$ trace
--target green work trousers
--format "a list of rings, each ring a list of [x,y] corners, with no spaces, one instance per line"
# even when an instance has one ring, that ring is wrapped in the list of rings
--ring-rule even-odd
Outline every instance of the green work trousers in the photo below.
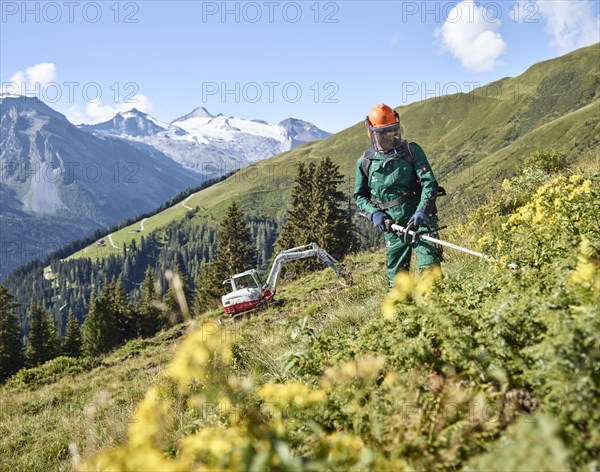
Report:
[[[386,252],[387,258],[386,262],[388,278],[388,287],[391,288],[396,274],[400,271],[408,271],[410,268],[411,257],[413,246],[405,243],[403,238],[398,236],[394,233],[389,232],[385,232],[384,237],[386,245]],[[435,264],[440,264],[442,257],[442,247],[428,241],[419,240],[413,248],[416,252],[419,272]],[[437,227],[437,218],[434,216],[430,218],[430,223],[433,227]],[[431,233],[431,237],[438,237],[437,233]],[[425,227],[421,227],[420,230],[425,230]]]

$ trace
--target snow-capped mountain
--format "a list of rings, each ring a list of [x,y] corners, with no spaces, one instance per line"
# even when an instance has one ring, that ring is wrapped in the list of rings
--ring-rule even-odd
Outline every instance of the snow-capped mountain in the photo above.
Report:
[[[298,119],[289,118],[277,124],[270,124],[264,121],[225,116],[221,114],[214,115],[201,106],[189,113],[176,119],[169,124],[160,122],[153,117],[135,109],[116,115],[112,120],[94,125],[81,125],[81,128],[96,135],[107,135],[127,140],[136,145],[145,145],[154,147],[189,169],[208,177],[241,168],[251,163],[283,152],[303,143],[327,137],[331,134],[321,130],[312,124]]]
[[[206,108],[202,107],[197,107],[189,113],[173,121],[185,121],[194,118],[213,118],[215,115],[210,114]]]
[[[71,124],[65,117],[34,97],[0,97],[0,226],[0,247],[13,249],[4,252],[0,265],[0,277],[13,267],[45,254],[69,242],[87,235],[96,228],[112,225],[122,220],[153,209],[184,189],[198,185],[201,180],[198,175],[186,169],[156,149],[147,146],[143,151],[127,142],[107,136],[95,136]],[[159,132],[160,125],[146,120],[135,131],[139,133]],[[126,123],[124,129],[134,132]]]
[[[322,139],[329,136],[331,134],[321,130],[311,123],[292,118],[287,118],[279,123],[278,126],[282,128],[290,141],[291,149],[303,143],[318,139]]]
[[[274,126],[262,121],[213,115],[201,106],[170,123],[162,122],[136,109],[117,114],[109,121],[94,125],[74,126],[61,114],[34,97],[1,95],[0,100],[0,234],[0,247],[6,249],[0,262],[0,277],[16,266],[41,257],[64,244],[87,235],[96,228],[107,226],[153,208],[186,188],[198,185],[204,179],[230,171],[290,149],[301,143],[330,136],[311,124],[290,118]]]
[[[133,137],[145,137],[152,136],[169,128],[169,124],[161,123],[152,117],[134,108],[128,112],[119,113],[113,117],[113,119],[106,122],[91,126],[82,124],[81,128],[86,129],[91,129],[108,134],[127,135]]]

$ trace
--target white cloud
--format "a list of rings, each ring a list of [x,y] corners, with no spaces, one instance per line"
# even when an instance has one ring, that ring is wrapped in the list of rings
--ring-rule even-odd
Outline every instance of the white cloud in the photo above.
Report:
[[[64,103],[64,100],[81,100],[86,101],[85,105],[78,104],[71,101],[72,105],[66,110],[65,114],[69,121],[75,124],[87,123],[94,124],[111,119],[115,114],[135,108],[146,113],[152,109],[152,103],[149,98],[141,94],[128,98],[127,102],[118,102],[113,105],[104,104],[101,100],[85,100],[85,94],[82,93],[82,84],[71,82],[69,87],[66,83],[57,83],[57,70],[55,64],[43,62],[14,73],[8,81],[2,83],[0,92],[4,94],[36,96],[43,101],[47,101],[44,91],[47,84],[53,83],[53,94],[56,89],[63,100],[51,100],[48,104],[53,108],[57,109],[58,103]],[[102,95],[102,87],[99,88],[100,95]]]
[[[87,115],[80,105],[74,105],[66,110],[65,115],[70,122],[77,125],[84,123],[88,121]]]
[[[86,104],[85,109],[78,105],[70,107],[65,113],[70,122],[77,124],[85,123],[90,124],[99,123],[110,119],[119,112],[124,112],[134,108],[146,113],[152,110],[152,102],[145,96],[140,94],[132,97],[126,102],[121,102],[114,105],[103,104],[101,100],[92,101]]]
[[[26,78],[25,77],[25,73],[21,71],[17,71],[8,81],[10,84],[14,84],[14,85],[18,91],[22,84],[27,82]]]
[[[27,78],[30,83],[38,83],[43,86],[51,82],[56,82],[57,75],[56,70],[56,66],[52,63],[47,63],[46,62],[37,64],[26,69],[25,74]]]
[[[499,64],[498,58],[507,51],[507,45],[498,31],[500,27],[500,21],[491,19],[483,7],[479,7],[471,0],[463,0],[455,5],[450,11],[443,25],[435,30],[435,37],[441,42],[443,50],[448,52],[459,61],[464,68],[472,72],[480,72],[492,70]]]
[[[539,11],[547,20],[545,31],[552,37],[550,45],[562,53],[566,53],[581,47],[593,44],[600,41],[600,15],[594,15],[592,2],[585,0],[536,0]]]
[[[23,71],[18,71],[6,82],[2,82],[2,92],[19,95],[38,96],[43,88],[49,83],[56,82],[57,78],[56,66],[52,63],[43,62],[27,68]]]

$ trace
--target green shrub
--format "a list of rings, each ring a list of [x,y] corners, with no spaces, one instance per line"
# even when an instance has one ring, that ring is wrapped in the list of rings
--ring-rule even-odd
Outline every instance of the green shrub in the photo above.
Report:
[[[555,173],[565,169],[567,162],[565,153],[563,151],[554,149],[543,150],[535,151],[525,158],[521,167],[522,172],[539,170],[549,174]]]
[[[60,356],[49,361],[39,366],[32,368],[22,369],[7,381],[7,387],[35,389],[42,385],[56,382],[61,378],[68,375],[75,375],[88,370],[98,364],[98,361],[88,358],[75,358]]]

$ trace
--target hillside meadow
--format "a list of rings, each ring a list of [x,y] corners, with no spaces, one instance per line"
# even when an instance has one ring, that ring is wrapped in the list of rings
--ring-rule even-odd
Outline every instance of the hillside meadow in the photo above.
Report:
[[[588,155],[582,164],[566,169],[548,153],[540,153],[461,223],[443,232],[445,238],[500,257],[498,265],[447,250],[441,281],[410,273],[386,293],[383,251],[363,252],[344,260],[356,284],[342,288],[331,270],[316,271],[283,285],[277,304],[232,322],[216,310],[160,333],[154,338],[133,341],[100,359],[56,359],[38,368],[22,371],[1,388],[1,470],[449,470],[597,470],[599,453],[600,234],[598,220],[600,174],[596,155]]]

